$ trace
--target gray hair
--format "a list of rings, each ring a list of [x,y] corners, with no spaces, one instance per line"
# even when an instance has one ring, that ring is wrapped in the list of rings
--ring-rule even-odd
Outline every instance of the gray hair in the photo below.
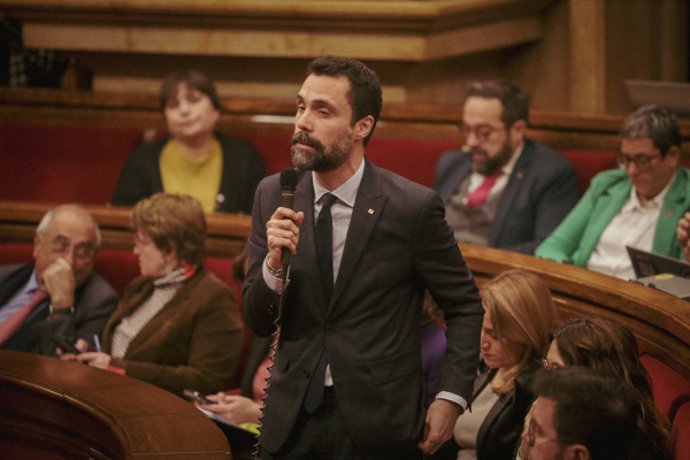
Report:
[[[36,229],[39,236],[44,237],[56,214],[67,207],[75,207],[80,209],[84,212],[89,215],[93,224],[95,229],[96,245],[99,248],[101,244],[101,235],[99,227],[97,223],[89,213],[80,206],[75,204],[70,204],[68,205],[61,205],[51,209],[46,212],[40,221]]]
[[[621,137],[625,139],[635,139],[650,138],[654,146],[660,150],[662,157],[666,155],[671,148],[675,146],[680,147],[681,143],[681,135],[677,117],[672,111],[664,107],[656,105],[645,105],[640,107],[627,118],[620,133]]]

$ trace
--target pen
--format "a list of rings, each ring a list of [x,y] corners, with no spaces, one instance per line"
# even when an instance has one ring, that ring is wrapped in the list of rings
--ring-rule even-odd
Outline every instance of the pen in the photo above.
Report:
[[[93,335],[93,340],[96,352],[101,352],[101,347],[98,335],[96,334]]]

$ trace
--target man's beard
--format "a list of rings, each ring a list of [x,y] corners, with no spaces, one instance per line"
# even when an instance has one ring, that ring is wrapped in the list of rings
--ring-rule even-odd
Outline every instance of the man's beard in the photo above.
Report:
[[[513,152],[511,144],[510,137],[508,137],[496,156],[490,157],[484,150],[477,148],[470,151],[472,155],[477,151],[482,152],[482,156],[484,157],[484,162],[482,163],[473,162],[473,168],[475,172],[488,176],[496,172],[506,165],[512,156]]]
[[[354,141],[351,139],[352,131],[350,127],[346,134],[341,138],[337,140],[329,147],[324,146],[319,140],[302,131],[296,132],[292,137],[291,155],[293,164],[296,168],[321,172],[334,170],[346,162],[350,155]],[[313,153],[299,148],[298,143],[306,144],[316,150]]]

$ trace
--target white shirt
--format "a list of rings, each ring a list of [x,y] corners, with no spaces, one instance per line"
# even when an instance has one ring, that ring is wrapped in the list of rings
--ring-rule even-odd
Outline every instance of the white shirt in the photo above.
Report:
[[[640,202],[634,187],[631,188],[630,196],[622,208],[605,229],[587,263],[587,268],[599,272],[625,279],[635,279],[635,274],[625,246],[630,246],[647,251],[651,251],[653,244],[655,230],[665,197],[675,178],[675,174],[665,188],[655,197],[647,202],[647,206],[643,206]]]

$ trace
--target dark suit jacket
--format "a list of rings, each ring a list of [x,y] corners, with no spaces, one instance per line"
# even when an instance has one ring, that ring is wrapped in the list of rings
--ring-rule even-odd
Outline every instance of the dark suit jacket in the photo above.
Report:
[[[561,155],[540,143],[527,139],[520,157],[516,163],[505,189],[500,198],[489,241],[489,246],[528,254],[532,254],[538,245],[558,226],[578,200],[578,188],[575,170],[572,164]],[[445,203],[449,201],[461,183],[472,173],[471,157],[463,151],[455,150],[443,154],[438,162],[434,187]]]
[[[50,339],[54,336],[63,336],[73,344],[80,337],[93,346],[93,334],[100,335],[107,320],[117,304],[118,298],[114,290],[101,276],[94,272],[75,292],[75,309],[73,314],[66,312],[49,316],[49,298],[40,304],[17,331],[7,340],[0,347],[13,350],[36,353],[49,356],[55,356],[56,343]],[[5,305],[29,280],[34,268],[34,263],[0,266],[0,306]]]
[[[536,364],[521,373],[516,380],[513,390],[501,396],[492,407],[480,426],[477,436],[477,460],[511,460],[515,458],[524,424],[524,419],[535,397],[530,389],[530,383],[539,366]],[[438,453],[431,457],[435,460],[453,460],[457,458],[458,446],[452,438]],[[476,398],[486,386],[488,386],[498,370],[492,369],[484,372],[477,378],[472,398]],[[486,368],[483,364],[479,367]]]
[[[376,458],[404,458],[419,452],[415,445],[421,437],[425,413],[419,331],[421,307],[425,286],[445,313],[448,329],[448,348],[440,388],[470,399],[477,361],[480,328],[483,312],[475,283],[445,221],[441,200],[433,191],[380,168],[367,160],[354,207],[341,263],[330,304],[325,306],[317,262],[314,235],[314,196],[311,172],[301,172],[296,190],[294,208],[305,213],[296,255],[292,257],[290,284],[287,290],[279,345],[267,398],[261,443],[268,452],[277,452],[284,444],[298,416],[311,375],[323,349],[327,349],[337,404],[349,434],[359,448]],[[264,282],[261,271],[267,250],[265,225],[281,201],[278,174],[263,180],[257,190],[253,215],[252,235],[249,241],[250,264],[243,294],[246,320],[255,333],[263,337],[272,332],[279,298]]]
[[[196,390],[204,394],[214,393],[228,388],[238,364],[243,338],[241,319],[237,305],[228,286],[221,282],[211,273],[202,269],[184,283],[174,296],[140,331],[132,340],[123,359],[112,359],[111,364],[125,369],[127,375],[151,383],[181,396],[184,389]],[[153,282],[150,278],[140,277],[133,281],[125,293],[122,300],[105,327],[103,337],[103,351],[110,354],[113,332],[122,319],[136,310],[153,293]]]
[[[215,134],[220,143],[223,155],[223,168],[219,193],[223,196],[223,200],[216,203],[216,211],[231,213],[251,213],[254,194],[257,184],[265,175],[264,167],[258,154],[252,145],[245,141],[218,134]],[[131,206],[140,200],[163,190],[159,160],[162,149],[169,140],[168,138],[144,144],[134,151],[123,167],[112,200],[113,205]]]

